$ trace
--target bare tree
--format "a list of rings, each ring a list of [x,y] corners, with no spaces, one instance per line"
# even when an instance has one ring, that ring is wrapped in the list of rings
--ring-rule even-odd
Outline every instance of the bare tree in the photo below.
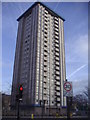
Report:
[[[87,99],[86,94],[82,94],[84,93],[76,95],[73,97],[73,102],[72,103],[74,111],[77,111],[75,112],[79,115],[87,115],[87,109],[88,97]]]
[[[88,95],[89,91],[88,87],[86,87],[83,93],[84,93],[84,94],[88,99]]]

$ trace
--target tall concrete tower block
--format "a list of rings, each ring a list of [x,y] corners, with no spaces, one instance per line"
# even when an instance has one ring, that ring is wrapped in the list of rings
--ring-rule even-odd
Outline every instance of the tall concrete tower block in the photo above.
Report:
[[[64,34],[64,22],[65,20],[46,6],[40,2],[36,2],[24,13],[17,19],[18,23],[17,43],[16,44],[15,58],[13,75],[11,100],[11,104],[14,105],[16,104],[16,96],[18,92],[18,89],[19,85],[23,85],[23,100],[21,104],[24,105],[42,105],[43,103],[48,106],[48,105],[53,106],[66,106],[66,99],[63,95],[63,82],[66,81],[65,64]]]

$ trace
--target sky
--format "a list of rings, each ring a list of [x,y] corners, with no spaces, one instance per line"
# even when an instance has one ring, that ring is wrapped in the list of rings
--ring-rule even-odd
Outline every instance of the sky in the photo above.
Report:
[[[74,95],[82,93],[88,85],[88,3],[83,2],[79,3],[81,2],[49,2],[51,3],[46,2],[44,4],[61,16],[65,19],[64,26],[64,32],[65,50],[66,70],[66,79],[67,77],[68,81],[72,81],[73,85],[73,93]],[[3,1],[2,6],[2,61],[1,63],[0,61],[0,66],[2,62],[2,90],[2,91],[10,95],[12,82],[13,72],[14,60],[16,43],[17,31],[18,25],[17,18],[24,12],[32,5],[32,3],[26,2],[27,3],[23,2],[8,2],[4,3]]]

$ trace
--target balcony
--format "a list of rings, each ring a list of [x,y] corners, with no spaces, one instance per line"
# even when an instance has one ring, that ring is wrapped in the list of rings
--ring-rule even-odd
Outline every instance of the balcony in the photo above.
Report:
[[[58,25],[54,24],[55,27],[58,28]]]
[[[44,62],[47,62],[47,58],[45,56],[44,58]]]
[[[58,71],[56,71],[56,74],[59,75],[61,73]]]
[[[55,64],[57,66],[59,66],[59,62],[56,61]]]
[[[54,37],[54,43],[58,43],[59,45],[59,38],[56,34]]]
[[[56,73],[60,71],[55,71],[55,75],[58,76],[60,76],[60,73]],[[57,80],[59,81],[58,78]]]
[[[55,80],[58,82],[60,82],[60,76],[55,76]]]
[[[48,12],[49,11],[45,10],[45,13],[48,14]]]
[[[57,86],[56,88],[56,92],[60,92],[60,87]],[[58,87],[58,88],[57,89],[57,87]],[[57,96],[58,96],[58,95],[57,94]]]
[[[47,88],[47,86],[44,82],[43,87],[46,88]],[[46,92],[47,94],[47,91]]]
[[[59,52],[58,51],[54,51],[53,54],[54,54],[54,58],[57,57],[59,58],[59,54],[58,56]],[[56,55],[56,53],[57,53],[57,54]]]
[[[45,102],[47,99],[47,98],[46,94],[44,94],[43,99]]]
[[[59,49],[59,45],[57,44],[55,44],[55,47]]]
[[[47,18],[48,18],[48,14],[46,13],[43,15]]]
[[[55,92],[56,97],[57,96],[60,96],[60,92]]]
[[[59,52],[59,49],[57,48],[54,49],[56,50],[54,51]]]
[[[47,69],[48,68],[44,67],[44,71],[47,71]]]
[[[55,68],[53,69],[56,69],[56,67],[59,67],[59,60],[55,60],[54,63],[55,67],[54,65]]]
[[[60,68],[56,66],[56,70],[59,70]],[[57,63],[56,62],[56,64],[57,64]],[[58,62],[58,64],[59,64],[59,63]]]
[[[54,31],[55,35],[59,35],[59,33],[55,31],[55,33]]]
[[[57,39],[60,38],[56,35],[55,34],[55,39],[59,40]]]
[[[59,61],[59,57],[55,57],[55,60],[58,61]]]
[[[44,44],[47,43],[47,39],[45,37],[44,40]]]
[[[44,30],[44,33],[47,34],[47,30]]]
[[[47,62],[47,60],[48,59],[44,58],[44,62]]]
[[[44,75],[45,79],[47,76],[45,73]]]
[[[60,86],[60,82],[56,81],[55,80],[55,85]]]
[[[47,52],[44,52],[44,57],[47,57]]]
[[[55,70],[58,71],[59,71],[59,67],[55,67]]]
[[[60,87],[55,87],[57,88],[55,89],[60,91]]]
[[[47,31],[47,23],[45,27],[45,24],[44,27]]]
[[[55,63],[57,62],[54,62],[55,66],[56,67],[56,66],[59,67],[59,64]],[[56,69],[56,68],[55,68],[55,69]]]
[[[47,47],[43,47],[45,48],[43,49],[47,51],[48,50]],[[46,42],[44,45],[45,46],[47,46]]]
[[[55,52],[55,56],[59,57],[59,52]]]
[[[47,26],[47,22],[45,20],[44,25]]]
[[[61,98],[57,97],[57,101],[60,101],[60,99]],[[60,93],[59,92],[59,94],[60,94]]]
[[[55,51],[59,52],[59,41],[55,41]]]
[[[59,59],[56,59],[59,58],[59,57],[60,56],[55,54],[55,58],[56,56],[57,58],[54,60],[59,61]]]
[[[54,23],[58,25],[58,20],[55,20]]]
[[[57,33],[59,30],[58,28],[54,28],[54,29]]]
[[[55,66],[59,67],[59,60],[56,60],[55,62]]]
[[[44,44],[44,47],[47,48],[47,44]]]
[[[47,27],[45,25],[44,29],[47,31]]]
[[[44,67],[46,67],[48,66],[44,64]]]
[[[44,81],[42,82],[46,83],[48,82],[44,79]]]
[[[55,77],[56,82],[60,82],[60,79],[56,79],[56,77],[60,77],[58,76]],[[59,84],[57,85],[55,86],[57,86],[61,87],[60,86]]]
[[[45,83],[47,82],[47,78],[45,78],[43,79]],[[44,68],[45,70],[45,67]]]
[[[46,17],[44,19],[46,23],[48,21]]]
[[[44,62],[44,65],[47,65],[47,62]]]
[[[44,34],[44,37],[47,38],[47,34]]]
[[[47,71],[47,69],[44,69],[45,74]]]
[[[44,52],[44,57],[46,60],[47,56],[47,53]]]
[[[45,45],[47,46],[47,43],[45,41],[44,44]],[[46,41],[48,40],[46,39],[45,39]]]
[[[55,94],[55,98],[56,102],[58,97],[59,99],[60,97],[60,91],[56,91]],[[57,94],[58,92],[59,94]]]
[[[44,52],[48,52],[47,49],[44,48]]]
[[[60,79],[56,79],[56,75],[57,76],[59,77],[60,75],[55,73],[55,80],[60,81]]]
[[[57,21],[58,21],[58,18],[56,17],[53,18]]]

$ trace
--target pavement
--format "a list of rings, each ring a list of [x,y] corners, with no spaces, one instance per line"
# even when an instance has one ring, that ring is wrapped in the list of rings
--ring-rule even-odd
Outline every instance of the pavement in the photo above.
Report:
[[[37,120],[35,119],[39,119],[43,120],[41,119],[45,120],[48,119],[46,120],[50,119],[53,120],[57,119],[62,120],[67,120],[67,118],[66,116],[61,116],[57,117],[53,116],[45,116],[41,117],[43,116],[39,117],[37,117],[31,118],[30,116],[26,116],[20,117],[21,118],[17,119],[17,116],[3,116],[1,120],[35,120],[33,119]],[[68,119],[69,120],[69,119],[72,120],[85,120],[83,119],[88,120],[88,117],[84,116],[73,116],[73,117]]]

